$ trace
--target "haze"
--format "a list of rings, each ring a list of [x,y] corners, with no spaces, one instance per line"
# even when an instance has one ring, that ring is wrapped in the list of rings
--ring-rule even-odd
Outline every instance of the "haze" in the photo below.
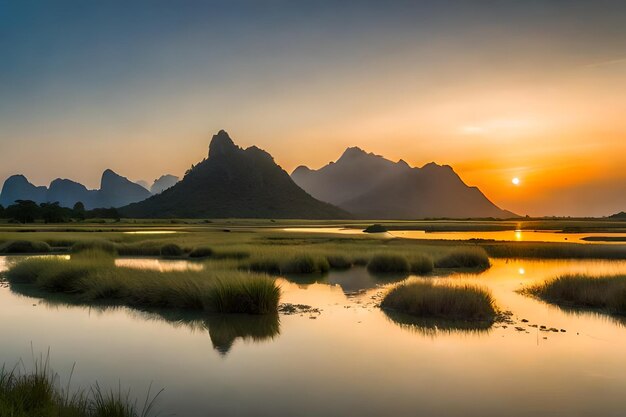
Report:
[[[607,215],[626,209],[626,38],[626,5],[619,1],[511,1],[453,2],[449,1],[396,2],[168,2],[0,2],[0,182],[13,173],[23,173],[38,186],[58,177],[72,178],[96,189],[102,171],[108,167],[130,178],[152,180],[167,172],[179,175],[205,155],[212,134],[224,128],[244,146],[256,145],[269,151],[286,171],[302,164],[317,168],[338,157],[346,147],[356,145],[394,160],[403,159],[415,167],[431,161],[452,165],[468,184],[476,185],[499,206],[523,215]]]

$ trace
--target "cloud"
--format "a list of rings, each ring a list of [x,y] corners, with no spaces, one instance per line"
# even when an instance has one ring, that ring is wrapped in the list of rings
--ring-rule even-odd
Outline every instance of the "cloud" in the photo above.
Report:
[[[586,65],[585,64],[585,68],[595,68],[608,66],[626,64],[626,57],[622,57],[624,58],[621,58],[610,60],[593,63]]]

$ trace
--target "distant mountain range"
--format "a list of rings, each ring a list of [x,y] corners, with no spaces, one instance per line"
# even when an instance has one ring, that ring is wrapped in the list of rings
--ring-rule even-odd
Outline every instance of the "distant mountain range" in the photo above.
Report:
[[[495,206],[477,187],[467,186],[450,166],[430,163],[420,168],[410,167],[405,161],[393,162],[381,156],[366,152],[356,146],[347,149],[336,162],[332,162],[318,170],[312,170],[305,166],[297,167],[291,175],[295,182],[314,197],[335,205],[362,218],[383,219],[452,218],[510,218],[518,215]]]
[[[327,203],[316,200],[295,184],[287,172],[277,165],[270,154],[254,146],[244,149],[237,147],[227,133],[221,129],[211,140],[208,157],[193,167],[180,182],[158,194],[143,201],[119,209],[122,214],[129,217],[144,218],[164,217],[251,218],[309,218],[326,219],[351,217],[348,213]]]
[[[430,163],[420,168],[412,167],[404,161],[393,162],[381,156],[366,152],[357,147],[348,148],[337,161],[316,170],[301,165],[290,175],[277,165],[270,154],[254,146],[244,149],[237,146],[225,131],[221,130],[211,139],[208,156],[187,172],[182,180],[172,175],[164,175],[154,181],[150,189],[144,180],[141,185],[108,170],[103,173],[100,190],[90,190],[80,183],[65,179],[55,179],[49,187],[32,185],[23,175],[14,175],[5,181],[0,197],[0,205],[7,206],[18,200],[32,200],[38,203],[57,202],[66,207],[71,207],[80,200],[87,209],[117,207],[125,217],[145,218],[193,217],[216,218],[286,218],[339,219],[352,217],[378,219],[463,218],[508,218],[517,217],[514,213],[497,207],[478,188],[466,185],[450,166]]]
[[[102,174],[101,187],[97,190],[90,190],[80,183],[67,179],[56,179],[52,181],[49,187],[41,186],[36,186],[29,182],[24,175],[13,175],[6,180],[0,194],[0,205],[9,206],[17,200],[31,200],[38,203],[51,202],[59,202],[62,207],[71,207],[78,202],[82,202],[87,209],[117,207],[123,206],[136,201],[144,200],[150,196],[150,192],[140,185],[133,182],[109,169]]]
[[[609,218],[614,219],[626,219],[626,212],[622,211],[622,212],[617,213],[609,216]]]

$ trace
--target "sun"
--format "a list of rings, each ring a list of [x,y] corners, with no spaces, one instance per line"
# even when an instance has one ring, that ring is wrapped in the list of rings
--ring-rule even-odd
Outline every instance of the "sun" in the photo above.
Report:
[[[518,177],[514,177],[511,181],[514,185],[518,186],[520,183],[520,179]]]

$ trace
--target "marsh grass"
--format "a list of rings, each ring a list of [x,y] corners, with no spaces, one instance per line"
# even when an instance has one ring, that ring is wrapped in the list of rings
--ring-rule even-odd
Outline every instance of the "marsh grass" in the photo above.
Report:
[[[164,244],[160,249],[160,253],[162,257],[180,257],[184,255],[185,253],[183,249],[178,245],[174,243]]]
[[[88,390],[79,389],[72,394],[69,390],[70,381],[66,389],[60,388],[58,381],[60,377],[50,369],[48,357],[35,360],[34,370],[29,372],[23,371],[19,365],[9,369],[4,365],[0,371],[0,416],[5,417],[147,417],[154,414],[155,401],[162,391],[153,396],[148,392],[142,407],[138,407],[138,401],[131,398],[130,391],[123,392],[120,385],[117,390],[104,391],[97,383]]]
[[[72,252],[77,253],[83,251],[92,250],[96,250],[114,255],[118,254],[117,245],[111,241],[105,240],[93,240],[89,241],[84,241],[75,243],[72,247]]]
[[[458,321],[484,322],[493,323],[497,317],[497,310],[494,299],[489,291],[480,287],[469,285],[435,284],[430,281],[422,280],[403,284],[400,284],[387,293],[380,306],[385,309],[425,319],[440,319]]]
[[[398,273],[407,274],[411,271],[411,266],[405,256],[389,253],[384,254],[377,254],[372,257],[367,264],[367,269],[370,273],[379,274],[391,273],[398,274]]]
[[[500,258],[550,259],[626,259],[626,245],[614,244],[588,244],[566,243],[521,242],[506,242],[504,243],[491,243],[481,245],[487,252],[490,256]]]
[[[424,275],[432,272],[434,268],[434,264],[433,260],[430,256],[426,255],[417,254],[413,255],[409,261],[410,267],[410,272],[414,274],[420,275]]]
[[[605,311],[611,314],[626,315],[626,275],[612,276],[594,276],[578,274],[579,275],[563,275],[539,284],[523,289],[522,293],[535,296],[543,300],[563,307],[596,309]]]
[[[47,253],[51,252],[51,248],[49,244],[45,242],[41,241],[19,240],[13,240],[0,244],[0,253],[5,254],[13,254],[36,253]]]
[[[280,292],[275,280],[265,275],[220,268],[219,264],[200,271],[177,271],[163,272],[128,268],[115,266],[114,259],[109,254],[92,250],[82,252],[68,260],[56,258],[34,258],[26,259],[12,266],[6,273],[7,280],[14,284],[31,284],[40,290],[73,295],[83,302],[115,303],[140,308],[175,308],[224,313],[238,313],[265,314],[277,311]]]
[[[462,269],[466,268],[471,269],[486,269],[490,267],[490,263],[489,258],[485,250],[479,247],[469,247],[465,248],[460,248],[453,251],[436,260],[435,265],[438,268],[453,268]]]
[[[211,257],[214,253],[213,249],[210,247],[204,246],[200,246],[202,247],[197,247],[192,250],[189,254],[190,259],[191,258],[206,258]]]

